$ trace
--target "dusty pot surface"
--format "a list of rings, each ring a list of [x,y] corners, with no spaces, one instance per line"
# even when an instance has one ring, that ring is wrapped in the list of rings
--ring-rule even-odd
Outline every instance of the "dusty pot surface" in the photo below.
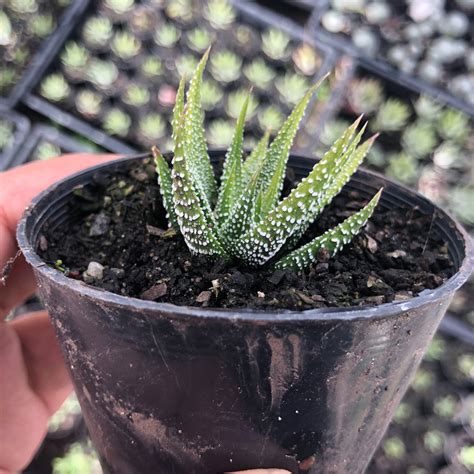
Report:
[[[358,190],[369,198],[382,184],[385,188],[380,206],[410,208],[416,206],[433,217],[433,231],[443,236],[455,266],[455,274],[441,286],[407,301],[390,303],[371,308],[335,309],[318,309],[299,312],[200,309],[146,301],[116,295],[68,278],[43,262],[36,252],[40,233],[44,225],[60,225],[73,216],[67,207],[75,186],[90,183],[94,175],[112,173],[129,163],[130,158],[98,166],[57,183],[35,199],[19,225],[18,240],[27,260],[34,268],[42,297],[50,313],[76,388],[85,419],[106,473],[215,473],[260,467],[286,468],[293,472],[330,473],[362,473],[369,462],[454,293],[470,274],[471,246],[467,234],[451,217],[418,194],[372,173],[359,171],[343,191]],[[298,177],[306,175],[314,163],[310,158],[292,156],[289,163]]]

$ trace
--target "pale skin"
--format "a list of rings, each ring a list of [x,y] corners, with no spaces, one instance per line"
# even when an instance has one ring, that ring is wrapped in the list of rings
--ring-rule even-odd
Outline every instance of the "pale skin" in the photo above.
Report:
[[[72,385],[55,337],[48,314],[44,311],[27,314],[11,322],[4,321],[10,310],[21,304],[36,291],[36,287],[32,271],[20,254],[15,261],[6,281],[0,285],[0,474],[8,474],[20,471],[28,465],[44,438],[48,419],[57,410],[72,391]],[[0,174],[0,270],[17,255],[18,249],[15,236],[16,226],[25,208],[34,196],[55,182],[69,175],[96,164],[117,158],[112,155],[70,154],[45,162],[31,163]],[[244,472],[247,474],[290,474],[284,469],[257,469]],[[244,474],[243,470],[233,474]]]

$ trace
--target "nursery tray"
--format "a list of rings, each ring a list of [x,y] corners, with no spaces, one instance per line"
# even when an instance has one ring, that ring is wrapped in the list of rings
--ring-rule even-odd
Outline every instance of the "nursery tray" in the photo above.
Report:
[[[315,38],[337,50],[354,58],[367,69],[391,81],[397,82],[400,86],[408,88],[418,93],[429,95],[443,103],[459,110],[474,118],[474,106],[467,103],[461,98],[449,92],[441,86],[430,84],[418,77],[399,70],[393,66],[387,61],[380,57],[372,58],[364,54],[364,51],[356,47],[349,38],[342,34],[328,32],[321,25],[321,17],[329,7],[329,0],[318,0],[308,22],[308,30],[312,31]]]
[[[119,137],[108,135],[98,120],[87,122],[84,116],[80,114],[70,99],[69,104],[59,103],[54,104],[41,96],[36,88],[32,93],[26,95],[23,100],[29,107],[61,125],[89,138],[96,143],[112,151],[123,153],[133,153],[144,146],[136,136]],[[308,76],[309,82],[315,81],[327,72],[333,69],[339,55],[334,52],[331,48],[306,33],[306,30],[292,21],[264,8],[258,5],[235,0],[231,1],[237,12],[239,19],[239,23],[250,25],[260,29],[267,27],[274,27],[284,30],[294,41],[308,43],[315,49],[323,61],[315,76]],[[314,129],[306,130],[303,123],[299,137],[305,137],[301,142],[305,144],[315,142]],[[58,50],[54,60],[49,66],[48,72],[60,71],[59,52]],[[73,39],[78,37],[83,23],[79,22],[68,38]],[[170,117],[172,108],[162,109],[157,110],[167,122]],[[169,140],[161,142],[161,138],[157,143],[164,149],[169,148]],[[137,121],[136,111],[131,112],[132,124]],[[228,118],[223,116],[216,116],[215,112],[209,114],[215,118]],[[167,76],[167,83],[175,81]],[[308,147],[302,145],[298,150],[303,150]],[[251,130],[253,126],[249,124],[246,130]],[[170,136],[169,129],[164,136]],[[235,84],[231,90],[236,90]],[[224,85],[225,91],[229,88]],[[90,8],[87,12],[93,12]],[[178,84],[173,84],[174,88]]]
[[[73,0],[70,6],[66,8],[57,21],[57,26],[53,33],[44,40],[40,46],[39,50],[33,55],[19,82],[13,88],[7,96],[0,96],[0,109],[8,109],[12,108],[23,98],[25,94],[32,90],[41,79],[44,73],[58,52],[73,28],[88,6],[90,0]]]
[[[32,161],[50,158],[66,153],[82,152],[87,153],[101,152],[103,150],[88,140],[85,140],[80,137],[75,138],[70,135],[48,125],[39,124],[33,127],[31,131],[23,145],[19,147],[18,151],[8,165],[9,168],[23,164]],[[54,147],[55,154],[44,158],[40,156],[34,156],[39,153],[39,148],[45,144]]]
[[[0,122],[5,122],[12,125],[11,137],[7,146],[2,150],[0,150],[0,171],[6,170],[10,166],[11,162],[15,160],[18,152],[28,135],[30,128],[30,123],[27,118],[13,111],[4,111],[0,110]]]

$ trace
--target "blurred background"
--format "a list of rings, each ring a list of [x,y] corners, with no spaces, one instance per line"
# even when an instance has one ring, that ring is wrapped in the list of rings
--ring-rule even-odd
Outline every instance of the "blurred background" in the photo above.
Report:
[[[474,0],[465,0],[119,0],[0,0],[0,170],[76,151],[108,151],[126,154],[140,152],[157,143],[164,151],[170,148],[169,121],[180,76],[189,75],[207,46],[214,44],[205,77],[202,98],[206,114],[207,139],[211,148],[226,148],[231,138],[234,123],[249,86],[254,92],[247,120],[246,144],[251,147],[265,130],[275,131],[309,85],[329,71],[331,75],[306,114],[294,151],[318,157],[353,119],[362,113],[370,120],[370,133],[381,133],[365,165],[415,188],[451,212],[474,234]],[[453,474],[474,472],[474,280],[469,281],[456,296],[369,469],[368,473]],[[33,462],[25,472],[33,474],[99,474],[101,470],[88,437],[76,399],[72,396],[51,421],[47,438]],[[27,304],[28,311],[40,304],[34,299]]]

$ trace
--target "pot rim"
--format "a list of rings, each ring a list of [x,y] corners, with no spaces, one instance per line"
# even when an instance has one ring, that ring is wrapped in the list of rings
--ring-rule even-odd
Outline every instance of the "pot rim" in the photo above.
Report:
[[[402,312],[410,311],[427,304],[441,301],[456,291],[469,277],[474,266],[474,252],[473,243],[467,231],[448,213],[440,208],[423,195],[378,173],[359,168],[359,172],[380,178],[391,184],[400,188],[433,206],[448,218],[458,234],[462,235],[464,246],[464,258],[457,272],[440,286],[432,290],[425,290],[419,295],[407,300],[387,303],[372,307],[365,306],[340,308],[336,307],[311,309],[300,311],[279,309],[270,311],[242,308],[205,308],[179,305],[142,300],[138,298],[119,295],[87,284],[82,281],[72,279],[45,263],[37,253],[27,234],[27,223],[32,217],[32,212],[51,192],[80,177],[129,160],[150,157],[149,153],[123,157],[93,166],[58,181],[36,196],[27,207],[17,226],[17,242],[26,260],[34,270],[60,287],[68,287],[84,296],[112,306],[124,309],[128,307],[147,312],[157,312],[175,317],[191,317],[210,319],[226,319],[230,321],[249,321],[265,323],[272,322],[306,321],[310,320],[319,321],[374,319],[384,318]],[[315,159],[307,156],[291,153],[293,157],[314,161]],[[224,152],[221,150],[210,150],[210,154]]]

